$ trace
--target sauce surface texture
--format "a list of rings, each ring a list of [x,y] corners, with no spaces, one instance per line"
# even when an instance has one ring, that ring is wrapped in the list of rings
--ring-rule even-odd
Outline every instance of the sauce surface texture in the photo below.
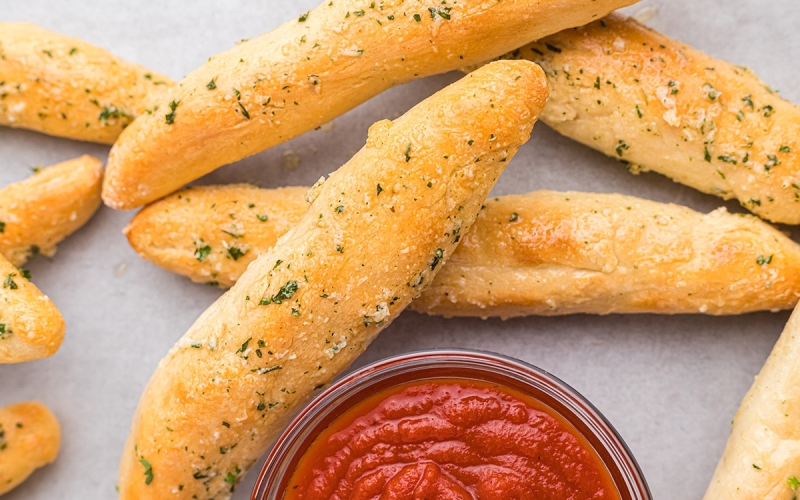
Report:
[[[285,500],[462,500],[526,499],[549,500],[616,500],[620,498],[608,472],[591,446],[570,424],[541,403],[510,388],[471,380],[436,379],[397,386],[377,393],[349,409],[320,434],[301,458],[287,488]]]

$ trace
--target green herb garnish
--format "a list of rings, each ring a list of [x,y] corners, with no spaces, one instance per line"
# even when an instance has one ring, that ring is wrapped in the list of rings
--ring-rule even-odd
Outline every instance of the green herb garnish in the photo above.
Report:
[[[8,288],[12,290],[18,289],[18,285],[16,283],[13,279],[13,277],[17,275],[14,273],[10,273],[12,274],[7,275],[3,283],[3,289]]]
[[[211,248],[209,245],[199,246],[204,242],[202,239],[195,242],[196,248],[194,254],[195,258],[200,262],[203,262],[207,256],[211,253]]]
[[[171,112],[165,115],[166,124],[170,125],[174,123],[176,112],[176,110],[180,103],[180,100],[172,100],[169,105]]]
[[[151,464],[146,459],[140,459],[140,463],[144,466],[145,470],[144,472],[145,478],[145,484],[148,485],[151,483],[154,477]]]

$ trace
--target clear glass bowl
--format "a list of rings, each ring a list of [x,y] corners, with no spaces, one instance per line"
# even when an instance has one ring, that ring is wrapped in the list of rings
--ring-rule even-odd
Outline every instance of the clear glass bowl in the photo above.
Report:
[[[280,500],[299,460],[319,433],[344,412],[362,399],[379,391],[404,383],[442,378],[475,380],[504,385],[528,395],[546,405],[574,426],[594,448],[608,469],[622,500],[652,500],[647,484],[634,458],[618,433],[596,408],[567,384],[545,371],[521,361],[494,353],[463,350],[430,350],[410,353],[379,361],[354,372],[338,381],[316,398],[297,415],[277,441],[259,475],[251,500]]]

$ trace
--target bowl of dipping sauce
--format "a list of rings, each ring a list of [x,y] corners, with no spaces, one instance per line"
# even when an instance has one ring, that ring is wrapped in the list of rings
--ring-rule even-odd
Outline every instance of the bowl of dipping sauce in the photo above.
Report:
[[[436,350],[410,353],[376,362],[348,375],[332,385],[299,413],[275,444],[259,476],[252,500],[329,500],[333,499],[452,500],[535,499],[652,500],[651,495],[638,465],[620,436],[595,407],[568,385],[547,372],[518,360],[493,353],[462,350]]]

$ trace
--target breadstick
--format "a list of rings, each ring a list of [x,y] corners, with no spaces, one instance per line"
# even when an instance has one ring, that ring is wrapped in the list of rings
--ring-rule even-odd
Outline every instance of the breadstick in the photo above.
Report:
[[[541,118],[544,122],[562,134],[629,164],[632,173],[653,170],[683,184],[724,199],[737,199],[745,208],[770,221],[793,224],[800,222],[800,108],[784,100],[748,70],[708,56],[697,50],[662,35],[630,19],[615,14],[582,28],[564,31],[514,51],[508,57],[530,59],[545,68],[551,90],[550,100]]]
[[[188,277],[195,282],[210,283],[227,288],[233,286],[252,261],[272,248],[279,238],[295,226],[308,209],[309,205],[305,198],[309,187],[288,187],[268,190],[245,184],[191,187],[173,194],[142,209],[124,230],[130,244],[143,258],[165,269]],[[244,253],[228,250],[241,247],[248,250]]]
[[[63,317],[51,300],[46,296],[0,253],[0,364],[24,362],[49,357],[57,351],[64,337],[65,327]]]
[[[0,117],[0,125],[29,129],[60,137],[99,143],[113,143],[125,127],[156,102],[154,97],[175,84],[168,77],[150,71],[140,65],[128,62],[100,48],[73,37],[54,33],[31,23],[13,22],[0,22]]]
[[[56,253],[58,243],[85,224],[101,205],[100,195],[103,171],[101,161],[88,155],[48,167],[27,180],[13,184],[0,190],[0,251],[14,266],[21,266],[32,256],[41,253],[50,257]]]
[[[103,193],[105,203],[115,209],[130,209],[154,201],[221,166],[262,151],[322,125],[390,87],[417,78],[453,70],[466,64],[482,62],[533,40],[566,28],[581,25],[637,0],[505,0],[501,2],[478,0],[388,0],[376,3],[363,0],[325,1],[317,8],[291,20],[276,29],[214,57],[184,79],[180,86],[159,102],[159,111],[142,117],[124,132],[110,153]]]
[[[800,308],[796,308],[768,359],[746,395],[733,421],[731,433],[727,445],[703,500],[791,500],[797,497],[800,484],[800,366],[797,362],[800,351]]]
[[[447,316],[488,316],[559,315],[575,313],[702,313],[718,315],[793,308],[800,296],[800,245],[755,217],[726,213],[724,208],[705,215],[684,207],[615,194],[540,192],[488,199],[473,228],[431,285],[410,307],[418,311]],[[143,209],[126,228],[127,239],[140,256],[164,268],[200,282],[231,286],[257,256],[267,252],[301,217],[308,205],[302,200],[307,188],[260,189],[249,185],[195,187],[176,193]],[[236,260],[226,253],[227,245],[246,245],[250,251]]]
[[[542,70],[530,62],[509,62],[492,64],[426,99],[393,123],[385,119],[371,127],[365,148],[313,191],[314,200],[299,222],[266,253],[253,261],[234,287],[206,310],[161,363],[142,396],[122,461],[119,485],[121,499],[228,498],[236,483],[266,449],[296,408],[329,382],[365,350],[370,341],[428,285],[475,218],[486,195],[519,145],[527,140],[536,116],[544,105],[547,92]]]
[[[60,427],[57,419],[48,408],[38,402],[24,402],[0,408],[0,496],[17,487],[37,469],[56,460],[60,447]]]
[[[660,203],[616,194],[540,192],[522,196],[509,196],[488,200],[474,227],[430,288],[413,305],[414,310],[447,316],[498,316],[504,318],[527,315],[560,315],[578,313],[740,314],[753,311],[793,308],[800,297],[800,245],[756,217],[727,213],[724,207],[705,215],[678,205]]]

